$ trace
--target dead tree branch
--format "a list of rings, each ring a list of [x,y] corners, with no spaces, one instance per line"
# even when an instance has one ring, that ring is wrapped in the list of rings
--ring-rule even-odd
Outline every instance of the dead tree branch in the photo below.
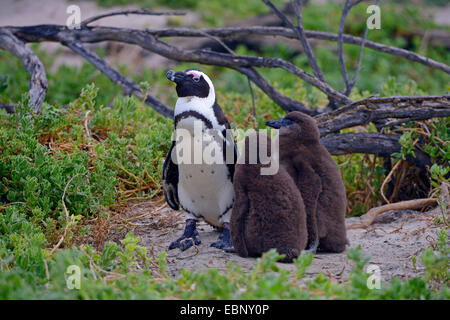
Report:
[[[199,29],[197,30],[185,28],[169,28],[156,30],[146,29],[150,34],[159,37],[203,37],[203,32],[220,37],[229,38],[247,36],[277,36],[296,39],[297,35],[291,30],[287,28],[281,27],[254,26],[252,27],[232,27],[205,29]],[[343,34],[343,42],[349,44],[361,46],[364,41],[366,47],[373,50],[400,57],[411,61],[420,63],[431,68],[435,68],[450,74],[450,67],[448,65],[420,55],[411,51],[378,43],[355,36]],[[319,31],[305,30],[305,37],[313,39],[338,42],[338,35],[332,33]]]
[[[30,75],[29,91],[30,99],[29,103],[33,108],[34,112],[40,112],[42,104],[45,98],[48,86],[45,70],[42,63],[32,50],[26,47],[24,43],[8,30],[0,27],[0,48],[8,51],[19,59]]]
[[[87,43],[94,43],[106,41],[117,41],[132,44],[170,59],[178,61],[195,62],[199,63],[226,67],[234,69],[254,67],[275,68],[279,68],[283,69],[316,87],[328,96],[341,104],[347,104],[353,101],[338,91],[301,69],[291,63],[279,58],[271,58],[247,56],[236,56],[229,54],[215,52],[207,50],[187,50],[179,48],[162,41],[145,31],[130,29],[106,27],[93,27],[70,30],[65,27],[56,25],[43,25],[31,27],[7,27],[25,41],[37,42],[44,41],[62,42],[68,39],[75,39],[80,42]]]
[[[399,141],[399,136],[376,133],[359,132],[357,133],[347,133],[328,135],[320,139],[321,144],[333,155],[340,155],[356,153],[373,154],[380,157],[390,157],[392,153],[400,152],[402,147]],[[415,157],[407,156],[406,160],[420,168],[431,167],[432,163],[428,155],[423,150],[417,147],[414,150]]]

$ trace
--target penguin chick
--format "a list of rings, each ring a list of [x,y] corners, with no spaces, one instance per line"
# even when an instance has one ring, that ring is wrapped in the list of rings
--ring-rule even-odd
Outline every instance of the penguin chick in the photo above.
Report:
[[[256,257],[273,248],[285,256],[281,262],[290,262],[299,255],[306,246],[307,241],[306,214],[301,195],[294,182],[285,169],[281,167],[275,175],[261,175],[261,169],[271,164],[262,164],[260,150],[272,160],[279,161],[276,157],[271,157],[271,141],[269,136],[262,131],[248,135],[245,139],[245,151],[238,161],[235,169],[234,182],[235,199],[230,222],[230,229],[233,246],[238,254],[243,257]],[[250,150],[257,150],[256,163],[251,165]],[[257,141],[257,147],[251,147],[250,143]]]
[[[308,251],[316,253],[316,249],[329,252],[343,252],[348,242],[346,235],[345,221],[346,205],[346,194],[345,189],[338,166],[325,148],[320,143],[319,131],[315,120],[306,114],[295,111],[287,114],[283,120],[265,122],[268,126],[279,129],[279,155],[281,167],[285,167],[299,189],[304,201],[307,217],[308,239]]]

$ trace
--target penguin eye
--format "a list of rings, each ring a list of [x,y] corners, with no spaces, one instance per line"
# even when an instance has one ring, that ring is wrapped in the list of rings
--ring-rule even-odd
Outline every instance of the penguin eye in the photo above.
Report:
[[[195,77],[194,75],[193,80],[195,82],[199,82],[200,78],[199,77]]]

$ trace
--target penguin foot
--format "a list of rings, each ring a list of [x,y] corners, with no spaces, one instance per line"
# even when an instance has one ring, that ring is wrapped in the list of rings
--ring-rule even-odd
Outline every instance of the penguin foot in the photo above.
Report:
[[[168,249],[171,250],[176,248],[180,248],[182,252],[194,245],[197,245],[201,244],[201,240],[197,238],[198,234],[198,232],[196,229],[196,221],[192,219],[188,219],[186,222],[186,226],[183,234],[181,237],[174,241],[170,244]]]
[[[319,243],[319,240],[317,239],[313,241],[310,245],[308,249],[304,250],[303,249],[301,253],[304,254],[309,253],[316,254]]]
[[[228,227],[224,227],[222,232],[219,237],[218,241],[212,243],[211,246],[216,248],[221,249],[227,252],[235,252],[235,250],[232,244],[231,238],[230,231]]]

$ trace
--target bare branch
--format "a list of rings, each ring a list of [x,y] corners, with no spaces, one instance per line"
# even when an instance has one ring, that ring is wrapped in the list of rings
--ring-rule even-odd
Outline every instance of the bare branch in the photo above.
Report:
[[[303,5],[300,0],[294,0],[291,2],[294,8],[297,18],[298,24],[297,28],[294,28],[300,40],[305,51],[305,53],[312,68],[316,77],[318,77],[321,81],[327,83],[321,69],[318,65],[317,61],[310,45],[305,34],[303,25],[302,12]]]
[[[113,82],[117,84],[124,89],[127,94],[132,94],[138,98],[142,100],[143,95],[140,89],[137,84],[130,80],[125,77],[116,70],[107,65],[108,64],[94,53],[87,50],[82,44],[77,42],[66,41],[62,43],[83,57],[87,60],[98,69],[102,72]],[[151,95],[147,94],[144,102],[148,104],[152,107],[158,112],[167,117],[173,117],[173,110]]]
[[[232,37],[253,35],[268,36],[280,36],[288,38],[297,38],[296,33],[288,28],[278,27],[255,26],[253,27],[232,27],[194,30],[185,28],[171,28],[156,30],[146,29],[150,34],[159,37],[203,37],[203,32],[220,37]],[[411,61],[420,63],[431,68],[435,68],[450,74],[450,66],[444,63],[439,62],[410,51],[403,49],[385,45],[358,37],[350,35],[343,34],[343,42],[349,44],[361,46],[364,41],[366,47],[384,53],[401,57]],[[307,38],[331,41],[338,41],[338,35],[332,33],[317,31],[305,30],[305,35]]]
[[[184,15],[187,13],[178,11],[164,12],[155,12],[144,9],[139,9],[137,10],[120,10],[102,14],[91,17],[82,21],[80,25],[84,27],[93,22],[107,17],[119,15],[127,15],[131,14],[140,15],[152,15],[156,16],[167,15]]]
[[[108,27],[92,27],[79,30],[70,30],[66,27],[54,25],[44,25],[46,26],[22,27],[19,30],[15,27],[7,27],[11,30],[14,30],[18,36],[29,41],[51,41],[62,42],[68,39],[75,39],[79,42],[83,42],[92,43],[106,41],[117,41],[137,45],[147,50],[173,60],[180,61],[198,62],[204,64],[228,67],[235,69],[243,67],[247,68],[252,67],[281,68],[295,75],[305,81],[316,87],[323,92],[329,97],[342,104],[347,104],[353,101],[340,92],[335,90],[326,83],[325,83],[289,62],[279,58],[270,58],[247,56],[237,56],[205,50],[184,50],[157,39],[148,32],[139,30]]]
[[[10,52],[19,59],[20,59],[23,65],[30,75],[29,91],[30,97],[30,104],[33,108],[35,113],[38,113],[41,109],[42,104],[45,98],[48,86],[45,69],[43,65],[35,53],[25,46],[25,44],[21,41],[7,29],[0,28],[0,48]]]
[[[253,114],[256,116],[255,104],[254,99],[254,95],[250,80],[254,81],[260,88],[264,92],[274,101],[278,104],[284,109],[289,112],[295,110],[304,112],[308,114],[316,114],[313,110],[308,108],[301,103],[297,101],[287,98],[280,93],[263,78],[255,69],[250,67],[251,68],[240,68],[234,69],[247,76],[250,91],[252,99]],[[207,33],[201,31],[205,36],[217,42],[229,52],[233,55],[236,56],[235,52],[231,49],[222,41],[218,38]],[[288,106],[286,103],[287,99],[289,99]]]
[[[316,77],[323,82],[327,82],[326,81],[320,68],[318,65],[308,41],[304,35],[301,4],[299,4],[297,0],[292,1],[292,5],[293,5],[296,12],[297,17],[299,26],[297,27],[280,11],[268,0],[262,0],[287,26],[293,30],[302,44],[306,55]]]
[[[347,16],[351,9],[363,0],[354,1],[353,4],[350,0],[346,0],[344,6],[341,17],[339,29],[338,34],[338,50],[339,60],[341,71],[346,87],[345,92],[346,97],[351,93],[352,89],[356,82],[357,77],[361,69],[361,65],[363,54],[364,47],[365,45],[368,32],[368,26],[366,26],[362,39],[361,43],[361,47],[356,70],[352,80],[349,80],[347,69],[345,65],[343,54],[343,34],[345,25],[345,21]],[[379,5],[379,0],[377,0],[375,5]],[[371,14],[374,15],[375,11]]]
[[[250,78],[264,93],[278,105],[288,112],[293,111],[300,111],[307,114],[311,115],[315,115],[319,112],[316,110],[308,108],[298,101],[285,96],[278,91],[272,86],[268,83],[266,79],[259,74],[254,68],[236,68],[236,70],[244,74]]]

